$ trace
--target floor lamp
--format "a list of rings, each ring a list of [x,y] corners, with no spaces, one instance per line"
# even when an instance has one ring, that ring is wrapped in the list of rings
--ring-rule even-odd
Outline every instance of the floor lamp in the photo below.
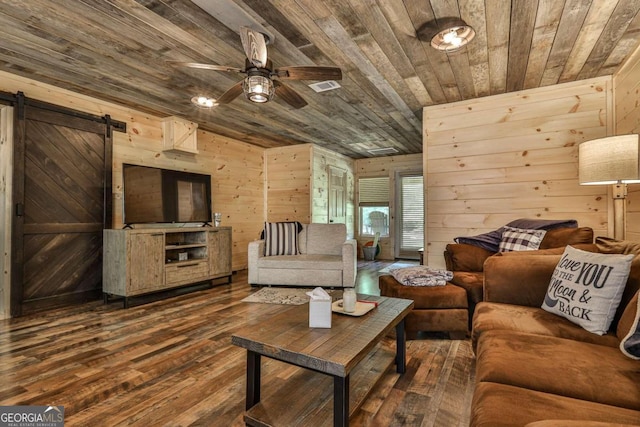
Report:
[[[625,200],[627,193],[627,184],[634,183],[640,183],[640,140],[638,134],[629,134],[602,138],[583,142],[579,146],[579,181],[581,185],[613,185],[614,239],[625,240],[626,218],[626,207]]]

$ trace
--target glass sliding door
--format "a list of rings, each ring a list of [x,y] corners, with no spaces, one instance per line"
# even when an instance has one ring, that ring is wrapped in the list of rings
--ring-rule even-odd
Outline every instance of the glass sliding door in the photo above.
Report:
[[[423,178],[422,173],[403,173],[398,175],[396,193],[398,210],[397,214],[396,253],[396,258],[404,258],[419,259],[419,254],[418,250],[424,247],[424,201]]]

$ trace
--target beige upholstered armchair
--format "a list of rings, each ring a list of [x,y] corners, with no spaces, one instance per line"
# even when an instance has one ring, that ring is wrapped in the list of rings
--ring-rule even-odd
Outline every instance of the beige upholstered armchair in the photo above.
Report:
[[[248,282],[252,285],[321,286],[326,287],[354,287],[357,269],[357,248],[356,241],[352,239],[347,239],[346,226],[342,224],[313,224],[302,224],[302,229],[298,234],[298,254],[292,255],[279,255],[265,256],[264,239],[250,242],[248,248]]]

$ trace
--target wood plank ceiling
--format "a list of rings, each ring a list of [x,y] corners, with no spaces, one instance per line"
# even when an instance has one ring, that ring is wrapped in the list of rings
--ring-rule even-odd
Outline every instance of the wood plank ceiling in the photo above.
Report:
[[[0,4],[0,69],[160,116],[177,115],[196,122],[204,129],[266,147],[312,142],[354,158],[370,157],[369,149],[393,147],[401,154],[421,152],[421,108],[427,106],[613,74],[638,44],[640,37],[640,0],[380,0],[90,0],[3,0]],[[278,101],[255,105],[241,96],[232,102],[206,111],[190,104],[192,95],[205,95],[215,98],[243,77],[238,74],[178,67],[166,61],[188,61],[242,67],[245,62],[238,31],[240,24],[263,30],[275,38],[267,48],[275,66],[298,65],[339,66],[343,72],[340,90],[316,93],[306,85],[311,81],[286,81],[310,104],[298,111]],[[432,49],[423,27],[445,17],[460,17],[477,30],[477,36],[464,50],[448,55]]]

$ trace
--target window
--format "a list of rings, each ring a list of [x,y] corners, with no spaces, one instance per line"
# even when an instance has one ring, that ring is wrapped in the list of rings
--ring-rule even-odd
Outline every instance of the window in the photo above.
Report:
[[[368,235],[372,236],[379,232],[381,237],[385,237],[389,236],[389,177],[377,177],[375,178],[361,178],[358,180],[359,196],[359,205],[360,235]]]

